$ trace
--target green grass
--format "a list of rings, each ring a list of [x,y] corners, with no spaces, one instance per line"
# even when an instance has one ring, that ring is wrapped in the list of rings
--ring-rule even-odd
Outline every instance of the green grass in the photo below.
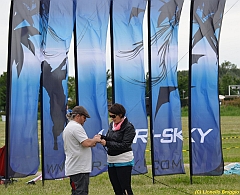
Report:
[[[220,112],[221,116],[240,116],[240,107],[238,106],[239,107],[235,106],[227,106],[224,105],[220,106]]]
[[[223,105],[221,105],[220,108],[220,115],[223,116],[240,116],[240,108],[238,106],[234,106],[228,105],[229,106]],[[181,112],[182,116],[188,116],[188,107],[186,106],[187,107],[182,107]]]
[[[141,175],[136,175],[132,176],[132,187],[135,195],[154,195],[177,194],[177,195],[184,194],[195,194],[195,192],[201,191],[202,193],[208,191],[220,191],[224,190],[233,191],[238,191],[240,194],[240,188],[239,184],[240,180],[240,175],[225,175],[213,177],[207,176],[194,176],[192,179],[192,184],[190,184],[189,170],[186,165],[186,174],[165,176],[155,176],[155,182],[153,185],[151,173],[150,169],[148,174]],[[45,194],[52,195],[60,195],[70,194],[69,178],[61,180],[50,180],[44,181],[44,187],[41,181],[37,181],[35,185],[30,185],[25,183],[33,177],[26,178],[18,179],[18,181],[11,184],[6,187],[4,185],[0,185],[0,194],[22,194],[26,195],[30,194],[39,195]],[[90,184],[89,195],[110,195],[114,194],[110,183],[108,178],[107,173],[103,173],[103,174],[90,178]]]
[[[210,194],[211,192],[217,194],[224,194],[224,189],[226,194],[233,194],[235,190],[240,195],[240,175],[225,175],[213,177],[203,176],[192,176],[192,184],[190,184],[190,178],[188,162],[189,162],[187,150],[183,154],[186,174],[162,176],[156,176],[154,185],[152,177],[151,170],[150,146],[149,142],[147,146],[146,157],[147,163],[149,170],[147,174],[141,175],[136,175],[132,176],[132,187],[135,195],[151,195],[180,194]],[[35,195],[49,194],[47,195],[59,194],[63,195],[70,194],[70,187],[68,178],[61,180],[48,180],[44,181],[44,187],[41,181],[37,181],[35,186],[25,183],[36,176],[30,176],[26,178],[18,178],[16,182],[5,187],[5,185],[0,185],[0,194],[15,194],[21,194],[25,195],[31,194]],[[240,114],[237,116],[221,116],[221,129],[223,153],[225,164],[232,162],[240,162]],[[95,177],[90,177],[90,195],[108,195],[114,194],[106,172]],[[183,149],[188,150],[188,117],[182,117],[183,141]],[[0,120],[0,145],[4,146],[5,127],[5,123]]]

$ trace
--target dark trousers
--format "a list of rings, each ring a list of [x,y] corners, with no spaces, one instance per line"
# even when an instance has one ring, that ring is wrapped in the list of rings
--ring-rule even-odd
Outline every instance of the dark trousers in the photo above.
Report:
[[[72,175],[70,177],[70,184],[72,188],[72,195],[88,195],[89,178],[89,173],[78,173],[80,174]]]
[[[121,167],[108,167],[108,173],[110,181],[113,187],[114,191],[116,195],[133,195],[133,193],[131,187],[131,176],[132,166],[125,166]]]

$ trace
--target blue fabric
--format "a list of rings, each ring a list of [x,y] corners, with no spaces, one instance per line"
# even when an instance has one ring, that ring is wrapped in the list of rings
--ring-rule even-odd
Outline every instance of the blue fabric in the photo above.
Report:
[[[51,0],[35,1],[21,0],[23,1],[14,1],[14,14],[12,24],[13,25],[12,36],[10,74],[12,79],[11,84],[10,126],[10,171],[12,176],[19,177],[34,174],[38,171],[39,165],[38,127],[37,120],[40,77],[42,78],[43,116],[42,120],[43,122],[42,133],[44,148],[44,179],[52,179],[64,177],[64,158],[63,143],[61,135],[66,121],[67,83],[68,66],[67,55],[73,30],[74,4],[72,0],[63,1],[55,0]]]
[[[113,29],[114,65],[115,103],[120,103],[126,108],[126,115],[129,120],[134,126],[136,130],[136,135],[132,145],[135,160],[135,164],[132,170],[133,174],[147,173],[147,168],[145,162],[145,152],[147,141],[148,128],[145,101],[145,76],[143,60],[143,33],[142,29],[143,19],[146,7],[146,0],[135,0],[125,1],[119,0],[117,1],[113,1]]]
[[[78,98],[79,105],[84,106],[90,115],[90,116],[84,124],[84,127],[89,138],[92,138],[102,130],[104,135],[108,129],[108,110],[106,85],[107,87],[106,78],[106,41],[109,16],[109,6],[110,8],[109,0],[92,0],[90,1],[82,0],[77,1],[76,22],[76,31],[77,59],[77,65],[76,69],[78,77]],[[107,163],[106,152],[100,143],[92,149],[93,165],[92,163],[93,169],[90,175],[94,176],[107,170]]]
[[[38,171],[39,165],[38,127],[37,121],[38,101],[41,69],[40,52],[39,48],[37,46],[39,42],[39,35],[40,31],[38,10],[39,8],[39,1],[27,1],[12,1],[13,11],[12,21],[10,21],[12,26],[11,36],[11,56],[10,63],[8,68],[11,80],[9,103],[9,137],[5,137],[9,140],[9,170],[8,177],[23,177],[29,175],[33,175]]]
[[[151,43],[153,43],[151,47],[152,94],[152,119],[153,127],[152,131],[153,135],[153,146],[152,150],[154,151],[154,171],[155,175],[181,174],[185,172],[184,167],[182,152],[183,137],[182,136],[181,111],[180,99],[179,95],[177,79],[178,49],[178,27],[182,8],[183,0],[177,1],[173,1],[171,0],[167,1],[151,0],[151,7],[150,15],[151,25]]]
[[[211,1],[199,0],[194,2],[192,28],[193,26],[192,39],[192,64],[190,65],[190,69],[192,77],[190,78],[191,84],[191,116],[190,116],[192,144],[192,171],[193,175],[221,175],[223,172],[223,158],[221,144],[220,121],[220,115],[218,87],[219,47],[219,41],[220,31],[224,8],[225,0],[213,0]],[[211,21],[217,21],[214,23]]]
[[[43,61],[41,65],[42,71],[43,95],[43,119],[44,157],[44,179],[49,179],[62,178],[65,176],[64,167],[65,155],[63,145],[62,133],[66,123],[67,100],[68,94],[67,90],[68,68],[68,59],[67,54],[69,49],[73,31],[75,11],[75,5],[72,0],[51,0],[48,6],[46,1],[43,7],[47,18],[48,29],[52,29],[45,32],[47,36],[43,38],[45,42],[42,46],[45,55],[41,56]],[[45,10],[47,6],[49,9]]]

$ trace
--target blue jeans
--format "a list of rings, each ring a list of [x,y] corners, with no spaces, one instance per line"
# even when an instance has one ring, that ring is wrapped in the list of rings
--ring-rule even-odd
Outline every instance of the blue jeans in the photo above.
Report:
[[[80,174],[72,175],[70,177],[70,184],[72,188],[72,195],[88,195],[89,178],[89,173],[78,173]]]

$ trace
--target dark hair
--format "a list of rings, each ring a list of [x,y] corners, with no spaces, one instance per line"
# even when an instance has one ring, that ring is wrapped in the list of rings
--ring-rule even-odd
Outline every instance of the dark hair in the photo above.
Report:
[[[121,118],[123,118],[125,116],[126,110],[121,104],[116,103],[114,104],[110,107],[108,111],[114,114],[119,115],[121,114]]]

